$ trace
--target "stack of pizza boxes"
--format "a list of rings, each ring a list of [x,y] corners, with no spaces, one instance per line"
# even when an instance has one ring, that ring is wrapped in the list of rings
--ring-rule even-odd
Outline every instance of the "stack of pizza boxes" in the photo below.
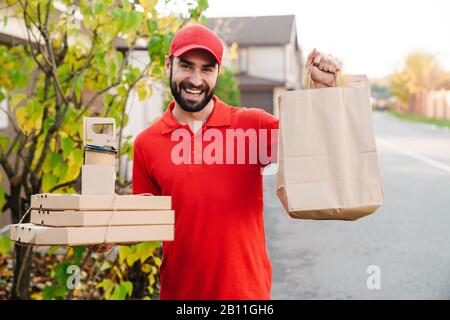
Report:
[[[17,224],[10,226],[10,239],[20,243],[36,245],[63,245],[67,246],[88,245],[106,243],[118,243],[123,244],[151,241],[174,240],[174,212],[171,208],[171,197],[167,196],[137,195],[115,195],[117,145],[116,144],[115,121],[111,118],[84,118],[84,163],[82,167],[82,194],[37,194],[31,196],[31,223]]]

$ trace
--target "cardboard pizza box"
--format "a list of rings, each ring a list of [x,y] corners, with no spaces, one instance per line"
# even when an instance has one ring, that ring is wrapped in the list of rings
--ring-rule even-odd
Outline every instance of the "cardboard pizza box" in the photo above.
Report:
[[[82,174],[81,189],[83,195],[113,195],[115,192],[115,188],[116,174],[115,167],[110,165],[82,165]]]
[[[69,210],[61,211],[39,210],[31,210],[31,218],[30,222],[37,225],[60,227],[66,227],[75,226],[84,227],[91,226],[136,225],[149,225],[170,224],[174,224],[174,210],[138,211],[83,211]]]
[[[94,210],[113,210],[115,202],[115,207],[117,211],[126,210],[171,210],[171,196],[165,196],[133,195],[91,195],[69,194],[37,194],[31,196],[31,209],[56,210],[83,210],[87,211]]]
[[[68,227],[60,228],[56,227],[40,226],[29,223],[18,225],[11,225],[10,232],[10,239],[19,243],[37,245],[47,245],[78,246],[108,243],[132,243],[152,241],[170,241],[174,239],[174,225],[153,225],[131,226],[117,226],[105,227]]]

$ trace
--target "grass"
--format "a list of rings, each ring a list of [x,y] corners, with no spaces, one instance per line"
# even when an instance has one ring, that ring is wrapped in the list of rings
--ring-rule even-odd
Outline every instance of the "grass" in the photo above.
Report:
[[[450,128],[450,120],[442,119],[431,118],[427,118],[423,116],[405,113],[389,109],[387,112],[392,115],[402,120],[412,121],[417,122],[428,124],[437,125],[435,126],[441,127]]]

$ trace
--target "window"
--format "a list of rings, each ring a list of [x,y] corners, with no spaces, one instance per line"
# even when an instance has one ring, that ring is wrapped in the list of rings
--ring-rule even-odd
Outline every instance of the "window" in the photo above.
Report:
[[[242,73],[247,73],[248,69],[248,50],[245,48],[243,48],[239,50],[239,59],[238,57],[239,63],[239,72]]]

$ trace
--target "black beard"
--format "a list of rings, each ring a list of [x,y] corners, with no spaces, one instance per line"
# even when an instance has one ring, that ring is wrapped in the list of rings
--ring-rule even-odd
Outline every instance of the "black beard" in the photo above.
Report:
[[[171,66],[170,75],[170,86],[171,92],[175,100],[182,109],[187,112],[198,112],[204,109],[206,105],[210,102],[214,94],[215,88],[214,86],[212,89],[205,83],[199,87],[194,86],[188,81],[182,81],[178,87],[172,79],[172,68]],[[181,96],[181,89],[198,89],[202,91],[205,95],[204,99],[199,102],[196,102],[184,99]]]

